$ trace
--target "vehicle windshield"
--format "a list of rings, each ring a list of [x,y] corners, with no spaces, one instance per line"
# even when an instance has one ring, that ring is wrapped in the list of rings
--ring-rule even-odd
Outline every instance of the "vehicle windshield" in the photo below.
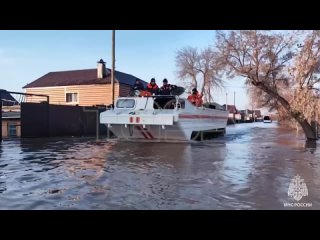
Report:
[[[270,117],[269,116],[265,116],[264,119],[265,120],[270,120]]]
[[[133,99],[119,99],[116,104],[116,107],[119,108],[133,108],[135,105],[135,100]]]

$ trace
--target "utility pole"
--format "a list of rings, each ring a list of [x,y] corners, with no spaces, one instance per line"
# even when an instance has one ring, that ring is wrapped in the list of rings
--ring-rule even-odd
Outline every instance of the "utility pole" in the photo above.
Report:
[[[228,103],[227,98],[228,93],[226,91],[226,110],[225,108],[226,112],[228,108],[227,107],[227,101]]]
[[[235,100],[235,90],[234,92],[234,106],[235,108],[233,114],[233,122],[235,123],[236,122],[235,119],[235,113],[236,109]]]
[[[253,103],[252,105],[252,121],[255,122],[255,116]]]
[[[112,94],[112,106],[114,106],[114,85],[115,69],[115,30],[112,30],[112,61],[111,78],[111,86],[112,90],[110,91],[112,91],[111,96]]]

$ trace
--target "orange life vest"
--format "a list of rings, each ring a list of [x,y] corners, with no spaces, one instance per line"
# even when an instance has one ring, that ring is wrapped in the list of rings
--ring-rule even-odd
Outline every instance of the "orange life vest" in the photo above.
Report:
[[[149,91],[144,90],[140,91],[139,97],[140,96],[141,97],[145,97],[152,96],[152,95]]]
[[[151,85],[150,82],[147,86],[147,92],[148,90],[151,94],[155,93],[153,94],[157,94],[159,89],[157,84]]]
[[[203,96],[197,93],[196,95],[193,94],[188,96],[188,100],[194,105],[198,107],[202,106],[203,102],[202,97]]]

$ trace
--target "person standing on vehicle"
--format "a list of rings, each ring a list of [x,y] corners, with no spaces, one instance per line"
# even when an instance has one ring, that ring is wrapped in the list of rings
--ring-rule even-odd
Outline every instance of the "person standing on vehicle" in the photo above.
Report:
[[[156,83],[155,78],[152,78],[150,82],[147,86],[147,91],[151,93],[153,95],[158,95],[159,91],[159,88],[157,84]]]
[[[141,81],[139,80],[141,79],[136,78],[135,83],[132,87],[129,93],[129,96],[139,96],[140,92],[144,91],[145,89],[145,88]]]
[[[202,106],[203,102],[201,93],[200,95],[195,87],[194,89],[193,87],[192,92],[192,94],[188,96],[188,100],[194,105],[198,107]]]
[[[140,90],[145,90],[144,86],[141,82],[140,79],[136,78],[135,83],[132,88],[133,91],[137,90],[142,91]]]
[[[171,95],[171,91],[176,88],[178,87],[174,85],[168,84],[168,80],[165,78],[163,81],[163,85],[160,89],[160,94],[163,95]]]

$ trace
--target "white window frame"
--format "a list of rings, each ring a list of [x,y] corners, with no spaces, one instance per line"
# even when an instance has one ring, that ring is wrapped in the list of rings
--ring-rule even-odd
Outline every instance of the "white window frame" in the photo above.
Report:
[[[79,92],[65,92],[65,100],[66,104],[78,104],[79,102]],[[76,94],[77,96],[77,101],[67,102],[67,94]]]

